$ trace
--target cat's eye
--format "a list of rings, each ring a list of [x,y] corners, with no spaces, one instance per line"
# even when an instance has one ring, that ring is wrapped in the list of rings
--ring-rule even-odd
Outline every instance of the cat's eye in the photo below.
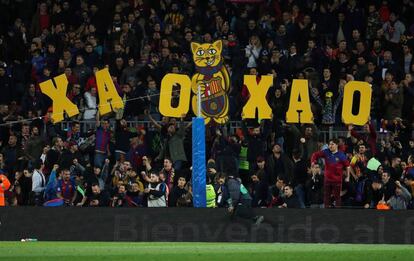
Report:
[[[217,53],[218,52],[214,49],[210,49],[208,50],[209,54],[213,55]]]
[[[196,54],[200,56],[203,55],[204,55],[204,50],[201,49],[197,51]]]

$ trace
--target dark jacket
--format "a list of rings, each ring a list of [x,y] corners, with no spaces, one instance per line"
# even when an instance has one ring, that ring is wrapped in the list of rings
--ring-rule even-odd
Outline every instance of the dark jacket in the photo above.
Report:
[[[291,197],[287,198],[288,197],[283,198],[283,203],[286,203],[288,209],[289,208],[302,208],[301,204],[297,196],[298,195],[293,194]]]
[[[266,163],[266,169],[269,176],[268,184],[275,184],[276,180],[278,176],[281,176],[285,178],[289,181],[292,180],[293,174],[293,163],[289,157],[286,154],[282,153],[279,159],[279,160],[276,161],[273,154],[268,157]],[[283,168],[275,168],[276,163],[282,167]]]
[[[250,205],[252,199],[247,190],[244,192],[248,192],[246,193],[242,193],[241,191],[241,187],[242,185],[240,180],[232,177],[229,177],[229,178],[227,182],[228,193],[229,191],[228,205],[231,206],[236,207],[239,203],[243,202],[245,203],[250,201]]]
[[[266,155],[266,143],[269,132],[268,124],[266,122],[263,129],[260,134],[260,135],[257,136],[249,135],[246,124],[243,120],[242,123],[242,128],[244,136],[247,140],[248,144],[247,161],[252,162],[256,161],[257,157]]]
[[[166,142],[167,147],[168,151],[164,151],[164,156],[165,156],[167,152],[174,163],[175,162],[179,160],[186,161],[188,161],[187,160],[184,148],[185,130],[185,126],[184,128],[183,123],[180,123],[181,125],[177,131],[171,136],[170,136]]]
[[[179,198],[183,198],[187,193],[188,191],[184,188],[179,188],[178,186],[174,186],[169,195],[168,206],[171,207],[177,207],[177,201]]]
[[[28,158],[29,159],[33,161],[40,158],[41,155],[43,150],[43,147],[45,143],[42,137],[38,136],[34,136],[30,137],[25,146],[25,151]]]
[[[115,149],[118,150],[122,151],[125,153],[127,153],[129,151],[130,147],[130,139],[131,139],[133,135],[131,131],[129,131],[128,127],[127,129],[123,129],[120,124],[120,120],[117,120],[116,123],[115,142]]]
[[[324,184],[323,178],[323,174],[319,174],[321,175],[315,175],[314,177],[310,176],[308,176],[305,186],[307,205],[312,205],[316,204],[318,205],[323,204],[323,182]]]

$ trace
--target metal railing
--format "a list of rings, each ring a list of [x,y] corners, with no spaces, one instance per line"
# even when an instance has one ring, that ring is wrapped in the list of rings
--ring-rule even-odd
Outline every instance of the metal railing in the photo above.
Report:
[[[347,137],[347,130],[340,128],[330,127],[324,130],[319,130],[319,139],[324,142],[327,142],[330,138]],[[127,121],[128,127],[143,127],[149,130],[155,130],[154,124],[150,121]],[[96,127],[96,121],[80,121],[81,127],[81,131],[85,133],[90,130],[94,130]],[[229,134],[234,134],[238,128],[241,128],[241,121],[230,121],[228,124]],[[70,129],[71,122],[64,121],[59,124],[61,124],[61,128],[66,130]],[[378,132],[378,138],[380,139],[384,138],[387,134]],[[110,121],[111,128],[115,129],[115,121]],[[185,122],[188,123],[190,122]]]

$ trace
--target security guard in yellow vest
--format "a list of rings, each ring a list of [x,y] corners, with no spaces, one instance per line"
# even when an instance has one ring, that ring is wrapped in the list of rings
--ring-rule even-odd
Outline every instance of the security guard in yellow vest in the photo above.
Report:
[[[214,187],[211,183],[211,178],[209,177],[207,177],[206,194],[206,207],[209,208],[215,208],[216,206],[216,195]]]

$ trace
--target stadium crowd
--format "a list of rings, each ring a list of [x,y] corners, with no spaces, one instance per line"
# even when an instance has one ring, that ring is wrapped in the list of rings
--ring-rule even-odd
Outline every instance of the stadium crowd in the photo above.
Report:
[[[192,75],[194,71],[190,42],[211,42],[218,39],[223,41],[223,57],[231,78],[229,117],[233,121],[241,121],[242,128],[232,132],[228,126],[208,126],[206,130],[207,164],[207,206],[230,207],[228,179],[242,181],[240,192],[255,207],[300,208],[339,207],[393,209],[413,209],[414,183],[414,140],[413,135],[414,61],[412,53],[414,45],[414,2],[407,0],[383,1],[330,0],[324,1],[276,0],[243,2],[219,0],[202,1],[84,0],[12,1],[0,0],[0,170],[0,206],[48,205],[132,207],[192,207],[190,114],[177,119],[163,117],[158,113],[159,88],[162,77],[168,72]],[[371,83],[372,94],[370,122],[363,127],[345,126],[341,123],[343,86],[352,79]],[[260,75],[273,74],[274,82],[267,96],[274,119],[261,121],[241,120],[241,111],[250,94],[243,84],[243,74]],[[81,109],[79,115],[69,119],[70,127],[66,129],[50,121],[51,100],[39,91],[39,83],[64,73],[69,81],[67,97]],[[286,124],[285,120],[292,79],[308,79],[315,124]],[[125,108],[103,118],[97,114],[98,98],[94,71],[108,67],[118,92],[125,102]],[[332,128],[345,130],[346,135],[327,141],[320,138],[319,131]],[[82,121],[96,121],[96,128],[83,133]],[[150,121],[151,125],[131,128],[128,121]],[[358,110],[359,98],[355,95],[353,112]]]

